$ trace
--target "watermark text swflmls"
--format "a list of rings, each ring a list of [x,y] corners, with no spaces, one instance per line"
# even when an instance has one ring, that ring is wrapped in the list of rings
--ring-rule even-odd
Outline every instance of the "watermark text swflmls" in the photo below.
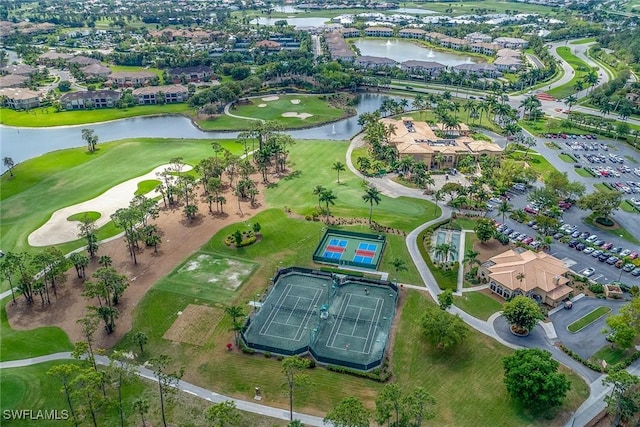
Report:
[[[29,421],[36,420],[67,420],[70,418],[68,410],[44,410],[22,409],[18,409],[14,410],[2,410],[2,420],[25,420]]]

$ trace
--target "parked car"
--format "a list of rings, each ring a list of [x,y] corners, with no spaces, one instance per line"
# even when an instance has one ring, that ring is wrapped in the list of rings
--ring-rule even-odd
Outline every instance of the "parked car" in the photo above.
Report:
[[[532,237],[528,237],[526,238],[521,242],[527,245],[534,241],[534,238]]]
[[[592,247],[586,247],[585,249],[584,247],[583,253],[588,254],[592,254],[590,253],[594,252],[594,248]]]
[[[610,242],[608,242],[604,244],[601,247],[602,249],[607,250],[611,249],[613,246],[614,245]]]
[[[634,270],[635,269],[635,265],[630,263],[628,263],[623,266],[623,271],[628,272],[630,272]]]
[[[640,267],[636,268],[631,272],[632,277],[633,276],[636,277],[640,276]]]
[[[569,248],[575,248],[576,246],[579,242],[578,240],[574,239],[570,241],[569,242],[568,244]]]
[[[614,263],[616,264],[614,264],[616,268],[621,268],[623,267],[625,263],[624,260],[620,259],[619,259]]]
[[[623,249],[619,247],[614,247],[609,250],[609,252],[610,252],[614,254],[617,254]]]
[[[590,255],[595,258],[596,258],[600,256],[603,252],[600,250],[596,250]]]
[[[581,251],[585,249],[586,247],[587,246],[583,243],[578,243],[575,247],[576,250]]]
[[[580,238],[581,234],[579,231],[574,231],[571,235],[571,237],[576,238]]]
[[[537,221],[536,220],[532,220],[528,222],[527,225],[527,226],[532,227],[537,224]]]
[[[627,249],[620,251],[620,256],[623,257],[625,257],[631,254],[631,250]]]
[[[588,269],[583,270],[581,274],[586,277],[589,277],[593,275],[595,271],[595,269],[591,267],[587,268]]]
[[[598,257],[598,261],[603,262],[604,262],[609,259],[609,254],[607,253],[603,253],[599,256]]]
[[[597,240],[594,243],[595,246],[600,247],[605,243],[605,241],[601,239]]]
[[[633,260],[637,258],[638,257],[638,253],[637,252],[633,252],[627,257],[632,260]]]
[[[614,265],[618,260],[619,259],[615,256],[610,256],[606,261],[606,263],[610,265]]]
[[[597,239],[598,241],[598,236],[596,235],[593,235],[589,236],[586,240],[587,242],[592,243],[596,241]]]
[[[553,235],[553,239],[556,239],[557,240],[561,238],[562,236],[563,238],[563,234],[559,232],[558,232]]]

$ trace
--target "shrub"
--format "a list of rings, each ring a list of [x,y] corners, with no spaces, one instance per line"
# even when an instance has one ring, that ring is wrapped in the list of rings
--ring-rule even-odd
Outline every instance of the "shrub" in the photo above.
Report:
[[[264,353],[264,357],[267,358],[271,358],[272,355],[271,352],[267,351],[265,352]]]
[[[375,369],[371,371],[364,371],[337,365],[328,365],[327,369],[334,372],[343,373],[354,376],[358,377],[367,378],[379,382],[384,382],[388,381],[391,377],[392,373],[388,370],[388,366],[386,362],[379,368]]]
[[[596,283],[589,285],[589,290],[595,294],[602,294],[603,292],[603,285]]]

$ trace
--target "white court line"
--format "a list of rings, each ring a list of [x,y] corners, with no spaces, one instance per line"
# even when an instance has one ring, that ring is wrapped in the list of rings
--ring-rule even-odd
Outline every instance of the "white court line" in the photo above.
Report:
[[[367,334],[367,343],[366,342],[365,344],[365,348],[368,342],[369,345],[366,354],[370,354],[373,344],[375,337],[375,328],[372,333],[371,329],[374,325],[373,321],[370,325],[369,330]],[[376,322],[379,326],[380,320],[380,318],[384,304],[384,300],[383,299],[379,299],[376,303],[376,309],[377,315]],[[380,308],[378,311],[378,302],[381,302]],[[371,334],[371,340],[369,340],[370,336],[370,332]]]
[[[271,324],[279,310],[274,311],[273,309],[267,318],[267,320],[263,325],[259,332],[260,335],[264,335],[264,334],[269,328]],[[287,283],[285,290],[278,299],[276,303],[278,305],[280,305],[282,300],[285,299],[288,295],[290,291],[290,289],[292,285],[288,284]]]
[[[357,316],[354,323],[352,331],[351,336],[355,336],[355,331],[358,326],[358,322],[362,311],[362,307],[357,307],[359,308]]]
[[[346,311],[346,307],[348,307],[348,302],[350,301],[351,297],[354,294],[348,294],[348,298],[345,298],[342,302],[342,304],[338,313],[340,315],[340,321],[339,323],[337,322],[333,325],[330,336],[333,335],[333,339],[331,343],[332,344],[327,347],[337,348],[334,346],[337,333],[334,336],[334,332],[337,326],[339,332],[344,316],[343,312]]]

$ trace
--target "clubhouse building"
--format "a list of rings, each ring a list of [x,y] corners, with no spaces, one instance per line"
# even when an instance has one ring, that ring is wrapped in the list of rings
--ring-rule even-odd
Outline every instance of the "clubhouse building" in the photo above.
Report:
[[[416,161],[423,161],[430,169],[455,167],[463,156],[472,155],[477,161],[481,156],[500,157],[503,150],[495,143],[482,140],[476,140],[471,137],[471,132],[467,125],[460,123],[456,128],[447,128],[442,124],[429,125],[425,122],[416,121],[408,116],[400,119],[386,118],[381,121],[387,126],[391,125],[394,130],[389,139],[389,143],[394,146],[398,152],[399,158],[411,157]]]
[[[480,277],[488,281],[492,292],[506,299],[520,295],[529,297],[553,307],[557,306],[574,290],[569,286],[570,280],[567,276],[569,270],[561,260],[543,252],[535,252],[522,248],[514,248],[491,258],[480,266],[478,273]]]

